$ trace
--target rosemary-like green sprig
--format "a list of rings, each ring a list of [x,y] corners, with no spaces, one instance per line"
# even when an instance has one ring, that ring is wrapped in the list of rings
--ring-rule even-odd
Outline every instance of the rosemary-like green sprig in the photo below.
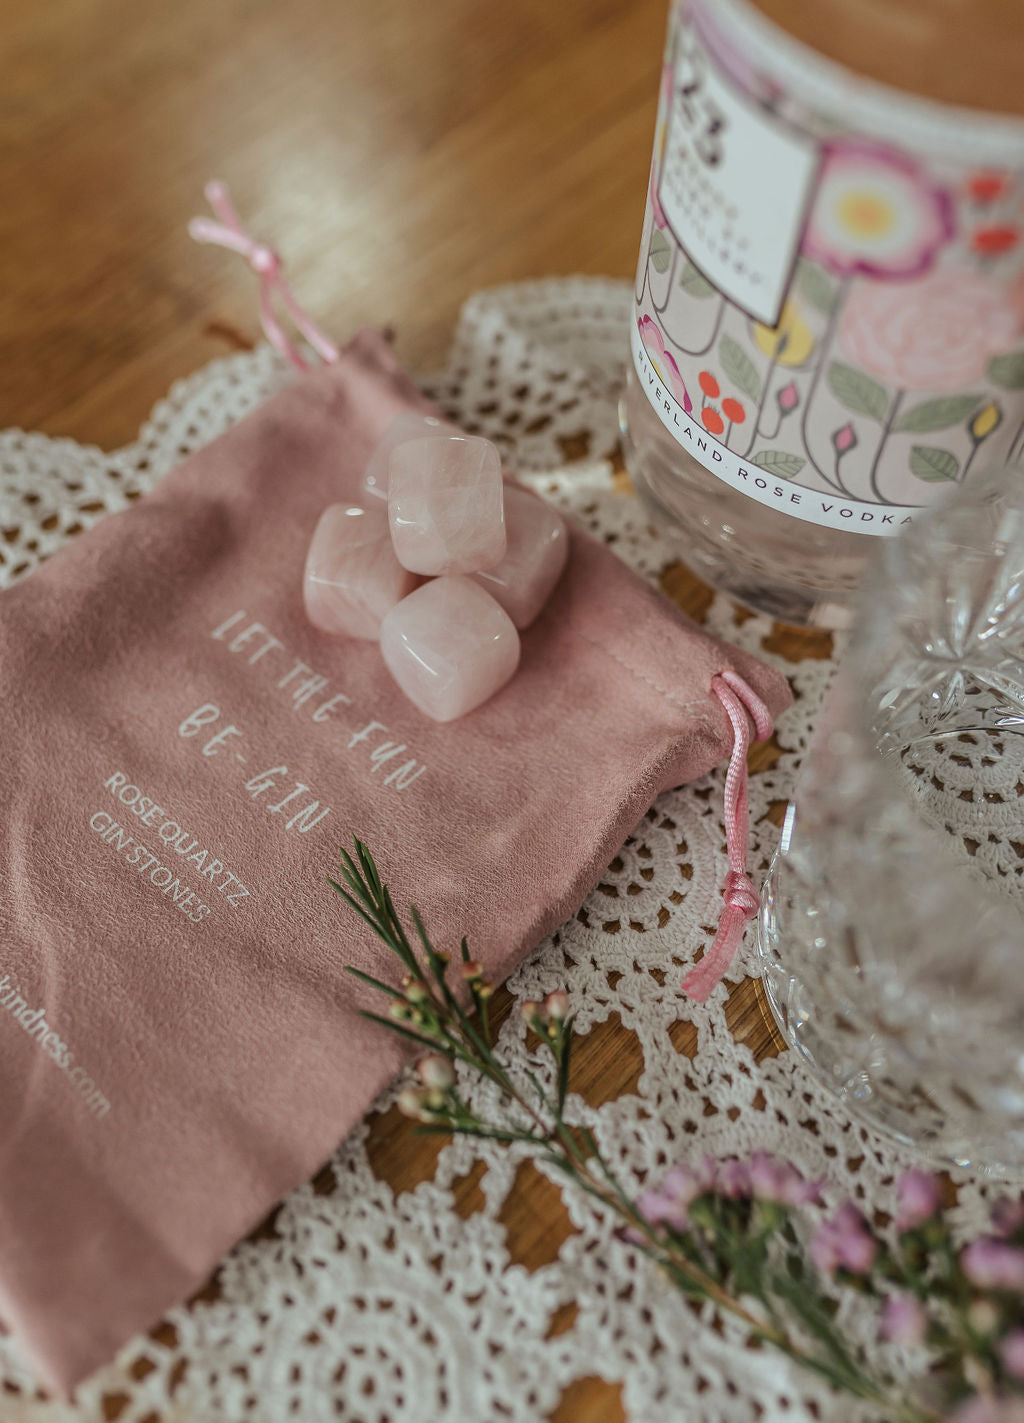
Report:
[[[634,1198],[601,1151],[593,1132],[566,1119],[575,1024],[566,993],[520,1004],[522,1017],[552,1061],[551,1087],[529,1067],[514,1075],[493,1049],[490,1015],[493,987],[462,938],[457,962],[458,988],[449,983],[453,960],[435,947],[416,908],[409,911],[413,935],[407,933],[367,845],[355,838],[354,855],[341,851],[340,879],[331,886],[395,955],[403,971],[396,985],[349,966],[351,976],[387,1001],[384,1011],[362,1010],[362,1015],[422,1049],[417,1085],[403,1089],[398,1104],[422,1132],[464,1135],[529,1147],[615,1219],[620,1234],[654,1262],[682,1294],[705,1299],[742,1322],[751,1337],[777,1348],[836,1389],[867,1401],[895,1423],[1019,1423],[1024,1405],[1024,1203],[1001,1203],[995,1235],[958,1254],[940,1206],[936,1179],[911,1170],[898,1183],[897,1245],[882,1241],[850,1202],[819,1226],[805,1251],[798,1225],[799,1207],[820,1203],[819,1186],[763,1152],[749,1159],[672,1166],[660,1185]],[[863,1353],[842,1336],[825,1282],[831,1277],[860,1289],[880,1307],[880,1336],[892,1342],[931,1351],[926,1390],[914,1395],[890,1378],[877,1378]],[[499,1104],[492,1118],[481,1117],[458,1092],[456,1063],[496,1085]]]

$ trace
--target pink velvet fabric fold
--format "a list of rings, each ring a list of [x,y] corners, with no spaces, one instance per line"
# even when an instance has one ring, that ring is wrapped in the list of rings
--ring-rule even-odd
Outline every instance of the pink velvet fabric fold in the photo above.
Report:
[[[394,965],[325,884],[351,831],[370,843],[401,907],[415,900],[438,943],[454,947],[462,933],[496,979],[578,906],[660,791],[704,773],[729,753],[732,729],[709,684],[721,670],[735,668],[777,713],[789,700],[784,679],[754,659],[707,637],[584,532],[574,530],[569,565],[545,612],[524,635],[521,669],[505,691],[460,722],[432,724],[394,688],[375,643],[331,640],[306,621],[300,591],[305,552],[323,507],[353,494],[370,451],[394,415],[421,400],[379,337],[363,332],[333,366],[303,378],[167,477],[150,496],[76,540],[0,599],[0,789],[0,1084],[0,1310],[48,1384],[66,1391],[203,1282],[216,1262],[282,1195],[316,1171],[401,1064],[395,1041],[356,1015],[367,999],[342,969],[348,961],[387,978]]]

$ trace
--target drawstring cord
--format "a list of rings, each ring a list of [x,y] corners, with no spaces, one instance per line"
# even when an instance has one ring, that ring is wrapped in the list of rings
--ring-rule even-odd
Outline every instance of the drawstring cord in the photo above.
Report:
[[[743,936],[746,923],[758,913],[759,896],[747,872],[747,856],[749,825],[747,752],[750,742],[750,720],[754,723],[756,741],[765,741],[773,732],[773,720],[767,707],[742,677],[731,670],[726,670],[712,678],[711,688],[728,716],[733,728],[733,744],[725,782],[724,813],[729,870],[723,887],[724,906],[715,939],[703,958],[683,981],[682,988],[695,1002],[704,1003],[728,970]]]
[[[281,257],[272,248],[253,239],[243,226],[231,202],[225,183],[214,181],[207,184],[204,191],[217,220],[201,217],[192,219],[187,227],[190,235],[195,241],[217,245],[241,254],[260,279],[260,317],[263,330],[269,342],[302,373],[310,367],[285,331],[274,311],[273,300],[276,295],[300,334],[326,364],[339,360],[340,350],[320,329],[304,311],[283,274]]]

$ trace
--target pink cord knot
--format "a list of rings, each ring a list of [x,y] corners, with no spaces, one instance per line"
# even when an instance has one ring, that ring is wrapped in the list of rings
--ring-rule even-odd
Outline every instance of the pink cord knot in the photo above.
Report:
[[[727,874],[723,891],[723,897],[728,906],[743,913],[747,919],[753,918],[758,912],[760,901],[755,887],[748,874],[730,870]]]
[[[253,271],[260,275],[276,274],[280,269],[282,264],[279,254],[267,245],[257,244],[251,250],[248,256],[249,264]]]
[[[747,752],[750,741],[750,721],[754,724],[756,740],[766,740],[773,732],[773,721],[767,706],[737,673],[728,668],[712,679],[711,688],[727,714],[733,730],[733,743],[725,782],[724,811],[727,850],[730,866],[723,888],[724,906],[715,940],[702,959],[683,981],[683,990],[697,1002],[704,1003],[727,971],[741,941],[746,923],[758,913],[759,896],[746,868],[749,821],[747,773]]]
[[[266,338],[300,371],[309,370],[308,364],[289,337],[275,314],[273,303],[275,297],[287,312],[300,334],[326,364],[338,361],[340,353],[337,346],[324,334],[301,307],[284,276],[282,259],[274,249],[255,240],[244,227],[232,205],[226,184],[214,180],[206,185],[205,193],[217,220],[200,217],[189,222],[189,233],[197,241],[218,245],[241,254],[260,279],[260,319]]]

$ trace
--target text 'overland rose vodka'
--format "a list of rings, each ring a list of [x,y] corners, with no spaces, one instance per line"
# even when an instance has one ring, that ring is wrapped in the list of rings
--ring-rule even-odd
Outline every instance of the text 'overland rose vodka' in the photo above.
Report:
[[[873,537],[897,533],[922,508],[985,465],[1024,465],[1024,124],[1024,14],[992,0],[896,0],[882,8],[836,0],[682,0],[671,13],[631,332],[632,359],[620,413],[627,461],[639,491],[679,532],[685,557],[708,581],[781,618],[825,626],[841,624]]]

